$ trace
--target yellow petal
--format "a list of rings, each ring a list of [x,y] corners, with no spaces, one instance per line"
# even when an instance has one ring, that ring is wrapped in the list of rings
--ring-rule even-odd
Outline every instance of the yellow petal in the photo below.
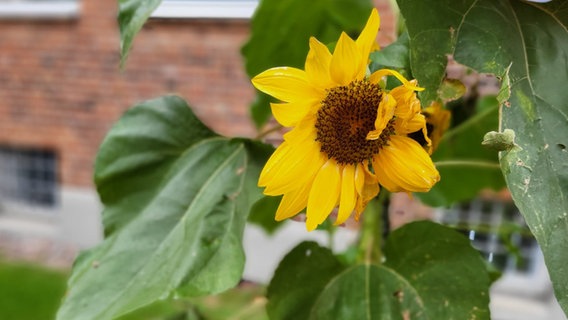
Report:
[[[407,137],[399,136],[391,136],[388,145],[381,149],[374,162],[374,169],[378,179],[381,184],[392,192],[406,191],[407,192],[428,192],[440,178],[439,174],[427,152],[415,141]]]
[[[285,140],[274,152],[268,160],[263,168],[259,177],[258,186],[263,187],[267,185],[272,178],[275,173],[285,160],[291,149],[288,143]]]
[[[384,170],[386,170],[384,165],[376,159],[373,163],[373,166],[377,172],[377,176],[381,185],[389,191],[394,193],[395,192],[401,192],[405,191],[403,188],[398,185],[396,185],[394,181],[389,178],[385,177]]]
[[[313,117],[306,117],[292,130],[284,135],[284,141],[276,150],[265,165],[260,175],[259,182],[259,186],[266,186],[264,193],[270,195],[278,195],[298,187],[294,183],[295,176],[300,175],[300,181],[307,179],[306,175],[299,171],[303,169],[317,171],[325,161],[319,149],[319,145],[315,140],[316,133],[313,127]]]
[[[378,83],[381,79],[383,77],[389,75],[395,76],[406,88],[416,91],[422,91],[425,89],[414,85],[398,72],[394,70],[388,69],[381,69],[376,71],[372,74],[371,75],[369,79],[372,83]]]
[[[420,114],[415,114],[412,118],[406,121],[401,118],[397,118],[395,126],[396,133],[403,135],[411,133],[421,130],[423,130],[423,134],[427,134],[426,129],[426,121],[424,115]],[[427,136],[424,137],[429,140]]]
[[[309,83],[305,71],[296,68],[286,67],[278,67],[266,70],[253,78],[252,83],[257,89],[278,99],[285,102],[292,102],[318,98],[321,93]]]
[[[283,195],[275,216],[275,220],[280,221],[291,217],[295,215],[304,209],[307,205],[308,197],[310,189],[312,185],[312,181],[308,181],[310,182],[302,185],[298,188]]]
[[[355,221],[359,219],[360,215],[364,210],[370,200],[378,194],[380,190],[376,176],[370,172],[367,168],[367,163],[360,167],[362,168],[364,178],[364,182],[361,187],[358,193],[358,197],[357,202],[355,209]]]
[[[319,100],[303,100],[301,101],[292,102],[286,103],[270,103],[271,107],[272,113],[275,118],[279,123],[285,127],[292,127],[297,125],[299,121],[303,119],[306,115],[319,107]]]
[[[344,31],[340,37],[337,43],[331,60],[330,71],[331,78],[339,85],[347,85],[354,80],[358,78],[362,78],[364,76],[365,70],[361,65],[361,57],[356,44]]]
[[[358,195],[362,194],[365,181],[365,170],[363,166],[363,164],[358,164],[355,169],[355,189]]]
[[[340,191],[341,181],[341,175],[338,164],[333,159],[329,159],[322,167],[319,171],[314,181],[311,189],[309,195],[306,216],[307,216],[306,225],[308,231],[312,231],[327,218],[337,203]]]
[[[329,70],[332,56],[327,47],[312,36],[309,41],[310,49],[305,64],[305,68],[308,79],[316,87],[323,89],[329,88],[332,84]]]
[[[402,85],[397,87],[390,91],[390,95],[392,95],[396,101],[397,105],[395,112],[396,116],[405,120],[412,118],[414,114],[419,113],[421,108],[420,103],[416,96],[416,93],[412,90]],[[413,80],[409,82],[413,86],[417,81]]]
[[[368,60],[371,50],[376,43],[376,39],[379,27],[380,27],[380,18],[378,12],[376,8],[374,8],[363,30],[357,39],[356,43],[362,55],[363,62]]]
[[[283,139],[288,142],[292,144],[299,143],[307,139],[311,139],[315,141],[316,137],[315,124],[317,119],[316,115],[309,112],[294,128],[283,135]]]
[[[356,196],[355,175],[356,167],[352,165],[346,165],[343,169],[342,173],[341,186],[341,191],[339,209],[337,218],[334,225],[339,225],[345,222],[349,217],[353,211],[355,206],[357,197]]]
[[[434,101],[430,106],[426,108],[422,111],[426,118],[426,122],[431,125],[431,130],[429,131],[427,136],[431,139],[431,147],[428,152],[432,153],[435,149],[436,150],[444,134],[449,127],[451,118],[451,112],[442,108],[442,105],[438,102]]]
[[[366,139],[369,140],[375,140],[379,138],[382,132],[387,125],[389,121],[393,118],[396,106],[396,100],[390,95],[385,93],[383,95],[377,111],[377,117],[375,121],[375,130],[368,132]]]
[[[271,172],[273,174],[265,176],[262,182],[266,182],[265,187],[264,194],[269,195],[277,195],[284,194],[293,190],[299,185],[305,184],[312,180],[315,175],[325,162],[327,158],[319,151],[319,145],[314,141],[307,141],[293,145],[288,153],[285,157]]]

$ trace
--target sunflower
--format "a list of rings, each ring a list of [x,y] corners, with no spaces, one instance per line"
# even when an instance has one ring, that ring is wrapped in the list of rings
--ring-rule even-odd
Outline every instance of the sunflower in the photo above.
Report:
[[[439,180],[439,175],[428,154],[419,143],[408,137],[410,133],[422,130],[427,137],[425,117],[420,112],[420,103],[416,96],[416,91],[421,90],[415,80],[409,81],[394,70],[382,69],[369,75],[368,68],[369,55],[374,46],[380,22],[378,12],[374,8],[359,38],[353,40],[345,33],[341,34],[332,55],[326,46],[313,37],[309,41],[309,50],[305,64],[305,70],[289,67],[276,67],[263,72],[252,79],[253,86],[283,102],[270,104],[273,114],[277,122],[292,129],[283,136],[284,140],[267,162],[260,175],[258,185],[264,188],[265,195],[284,195],[276,213],[276,221],[292,217],[306,208],[306,226],[309,231],[313,230],[327,218],[335,207],[339,207],[335,224],[342,224],[354,212],[357,219],[369,201],[379,193],[379,184],[393,192],[426,192]],[[380,86],[386,76],[394,76],[403,84],[389,91]]]

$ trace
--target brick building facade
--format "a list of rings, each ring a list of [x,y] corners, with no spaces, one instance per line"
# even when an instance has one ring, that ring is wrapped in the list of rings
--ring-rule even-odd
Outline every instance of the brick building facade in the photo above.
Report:
[[[59,160],[60,184],[72,186],[92,187],[92,166],[99,144],[110,127],[128,107],[139,101],[170,93],[179,94],[187,100],[201,120],[224,135],[254,136],[255,130],[248,116],[248,107],[254,97],[254,91],[244,71],[240,50],[248,35],[248,19],[150,19],[136,38],[124,72],[119,70],[119,35],[117,21],[117,2],[113,0],[98,1],[80,1],[80,13],[76,18],[59,20],[25,19],[0,19],[0,145],[48,148],[54,150]],[[381,11],[383,28],[381,43],[385,44],[392,40],[392,17],[388,12],[388,1],[378,1]]]

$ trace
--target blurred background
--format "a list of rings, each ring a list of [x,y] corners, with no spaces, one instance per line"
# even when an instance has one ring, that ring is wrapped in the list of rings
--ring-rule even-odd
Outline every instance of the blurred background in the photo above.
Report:
[[[240,49],[248,37],[249,23],[258,1],[247,0],[165,0],[137,37],[124,71],[119,69],[119,35],[116,0],[0,0],[0,319],[52,319],[65,289],[65,281],[76,254],[102,241],[101,207],[92,179],[96,152],[106,133],[126,109],[140,101],[168,93],[182,95],[202,121],[223,135],[253,137],[258,133],[250,119],[249,107],[256,95],[244,70]],[[504,273],[492,288],[492,311],[494,319],[529,320],[566,319],[555,300],[540,251],[507,193],[484,192],[477,200],[447,208],[427,208],[404,194],[393,196],[389,212],[392,227],[417,219],[432,219],[454,227],[465,234],[495,268]],[[306,233],[303,223],[288,221],[271,235],[251,224],[245,234],[247,261],[244,278],[248,281],[266,284],[282,256],[302,240],[311,239],[328,244],[327,233]],[[452,64],[447,74],[466,83],[470,98],[496,89],[495,78],[467,73],[461,66]],[[374,0],[381,15],[380,45],[385,46],[395,39],[395,21],[388,0]],[[345,250],[356,238],[356,225],[338,230],[333,239],[335,251]]]

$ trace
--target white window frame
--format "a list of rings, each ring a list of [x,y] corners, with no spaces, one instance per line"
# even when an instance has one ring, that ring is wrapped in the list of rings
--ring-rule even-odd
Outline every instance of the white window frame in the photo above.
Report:
[[[220,19],[230,18],[233,19],[250,19],[258,5],[258,0],[252,0],[229,1],[217,0],[188,0],[184,1],[174,0],[164,0],[160,6],[154,11],[151,17],[158,18],[197,18]]]
[[[80,0],[72,1],[47,1],[39,2],[20,0],[22,1],[0,2],[0,19],[38,19],[36,18],[45,19],[72,19],[78,17],[80,6]]]

